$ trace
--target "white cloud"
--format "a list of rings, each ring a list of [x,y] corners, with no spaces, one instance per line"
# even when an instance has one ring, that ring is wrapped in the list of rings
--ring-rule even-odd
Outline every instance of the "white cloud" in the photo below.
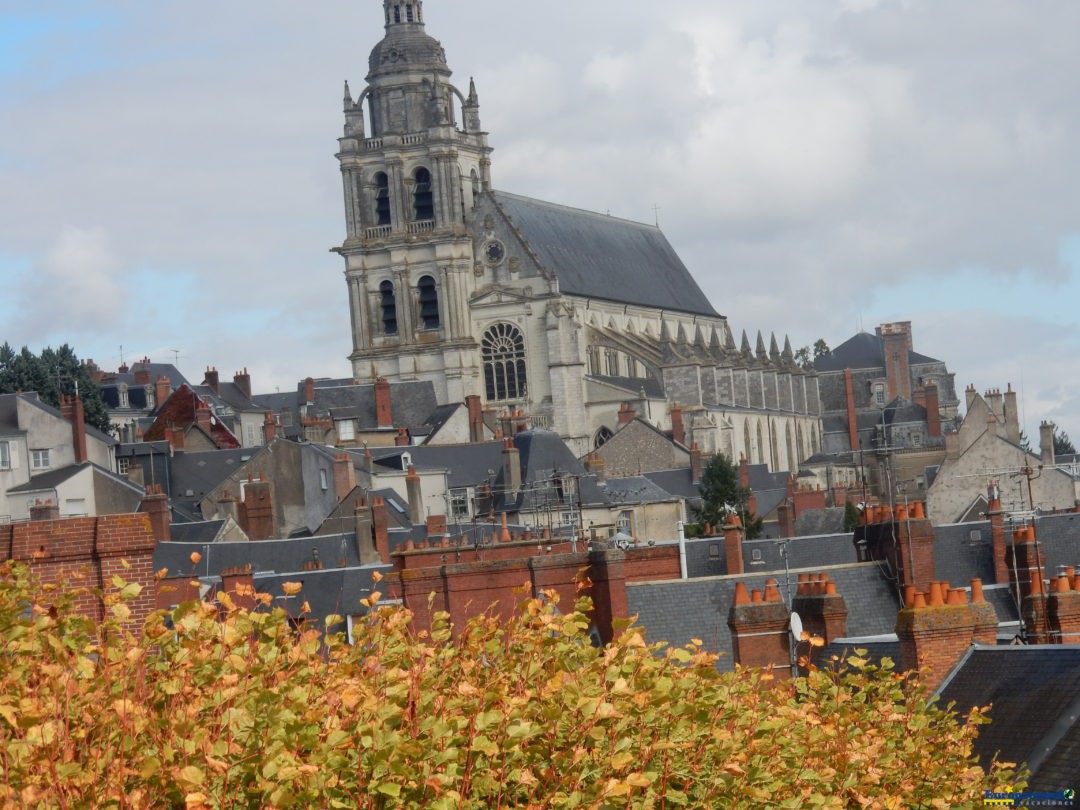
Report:
[[[114,329],[123,309],[127,295],[118,277],[120,264],[114,253],[109,235],[101,228],[80,228],[68,226],[62,230],[22,284],[22,297],[24,306],[19,315],[22,332],[33,336],[28,341],[41,340],[65,330],[84,332]]]

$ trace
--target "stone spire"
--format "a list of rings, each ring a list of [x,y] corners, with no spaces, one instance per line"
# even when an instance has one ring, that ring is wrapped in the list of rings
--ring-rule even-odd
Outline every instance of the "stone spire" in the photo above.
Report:
[[[763,362],[768,360],[768,354],[766,350],[765,345],[761,331],[759,330],[757,334],[756,347],[756,355],[759,360]]]

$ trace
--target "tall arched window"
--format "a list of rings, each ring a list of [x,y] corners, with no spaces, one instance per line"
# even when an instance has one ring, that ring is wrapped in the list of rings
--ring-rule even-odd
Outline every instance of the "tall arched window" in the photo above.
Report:
[[[749,422],[744,422],[744,454],[747,462],[751,462],[753,458],[752,452],[751,435]]]
[[[426,275],[421,277],[418,284],[420,317],[423,329],[438,329],[440,325],[438,297],[435,279]]]
[[[793,472],[797,471],[799,459],[794,442],[792,427],[789,422],[786,426],[786,440],[788,456],[788,469]]]
[[[390,204],[389,187],[387,174],[383,172],[378,172],[374,178],[376,188],[375,195],[375,208],[376,224],[380,226],[391,225]]]
[[[487,401],[497,401],[517,399],[526,396],[526,372],[524,339],[522,333],[511,324],[499,323],[488,329],[483,335],[481,347],[485,378]]]
[[[614,434],[607,426],[601,426],[597,431],[594,437],[594,449],[598,449],[604,445]]]
[[[381,312],[384,334],[391,335],[397,333],[396,302],[394,287],[392,281],[386,280],[379,285]]]
[[[757,456],[757,463],[765,463],[766,456],[762,430],[760,421],[756,423],[756,435],[758,451]]]
[[[414,213],[416,221],[431,221],[435,219],[431,177],[430,171],[423,167],[415,169],[413,174],[414,182]]]

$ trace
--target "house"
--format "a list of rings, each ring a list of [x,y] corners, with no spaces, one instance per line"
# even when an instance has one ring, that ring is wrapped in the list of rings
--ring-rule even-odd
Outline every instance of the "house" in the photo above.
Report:
[[[239,448],[243,445],[227,424],[215,414],[208,399],[187,385],[181,385],[158,407],[153,423],[143,434],[143,441],[154,441],[165,440],[175,449],[199,451]]]
[[[110,421],[115,425],[122,441],[131,442],[137,441],[141,433],[152,424],[152,414],[180,385],[190,385],[174,364],[152,362],[147,356],[129,366],[123,363],[116,372],[107,372],[100,369],[91,360],[86,363],[92,379],[99,388],[107,408]]]
[[[981,396],[970,385],[966,392],[967,412],[958,430],[947,436],[945,455],[926,493],[927,510],[937,523],[947,523],[976,520],[987,510],[988,503],[983,483],[988,479],[995,480],[1001,501],[1008,510],[1072,510],[1080,496],[1080,480],[1067,466],[1056,467],[1053,446],[1054,424],[1045,422],[1040,427],[1040,456],[1022,446],[1015,392],[1009,387],[1004,393],[994,389]]]
[[[42,402],[35,393],[0,394],[0,521],[27,520],[34,504],[49,502],[57,507],[60,515],[95,515],[131,512],[138,504],[142,490],[114,472],[116,440],[84,424],[81,399],[64,398],[60,411]]]

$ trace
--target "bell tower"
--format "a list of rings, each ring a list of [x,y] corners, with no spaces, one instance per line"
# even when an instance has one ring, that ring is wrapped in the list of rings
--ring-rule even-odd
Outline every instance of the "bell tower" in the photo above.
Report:
[[[450,83],[451,73],[441,44],[425,32],[423,0],[383,0],[385,35],[370,53],[365,87],[355,100],[347,81],[344,92],[344,131],[337,154],[343,179],[347,238],[334,250],[344,257],[354,346],[350,358],[355,379],[431,379],[440,403],[461,401],[479,385],[478,347],[471,330],[467,300],[473,291],[473,244],[466,223],[480,192],[490,187],[490,148],[480,123],[478,95],[471,79],[467,96]]]

